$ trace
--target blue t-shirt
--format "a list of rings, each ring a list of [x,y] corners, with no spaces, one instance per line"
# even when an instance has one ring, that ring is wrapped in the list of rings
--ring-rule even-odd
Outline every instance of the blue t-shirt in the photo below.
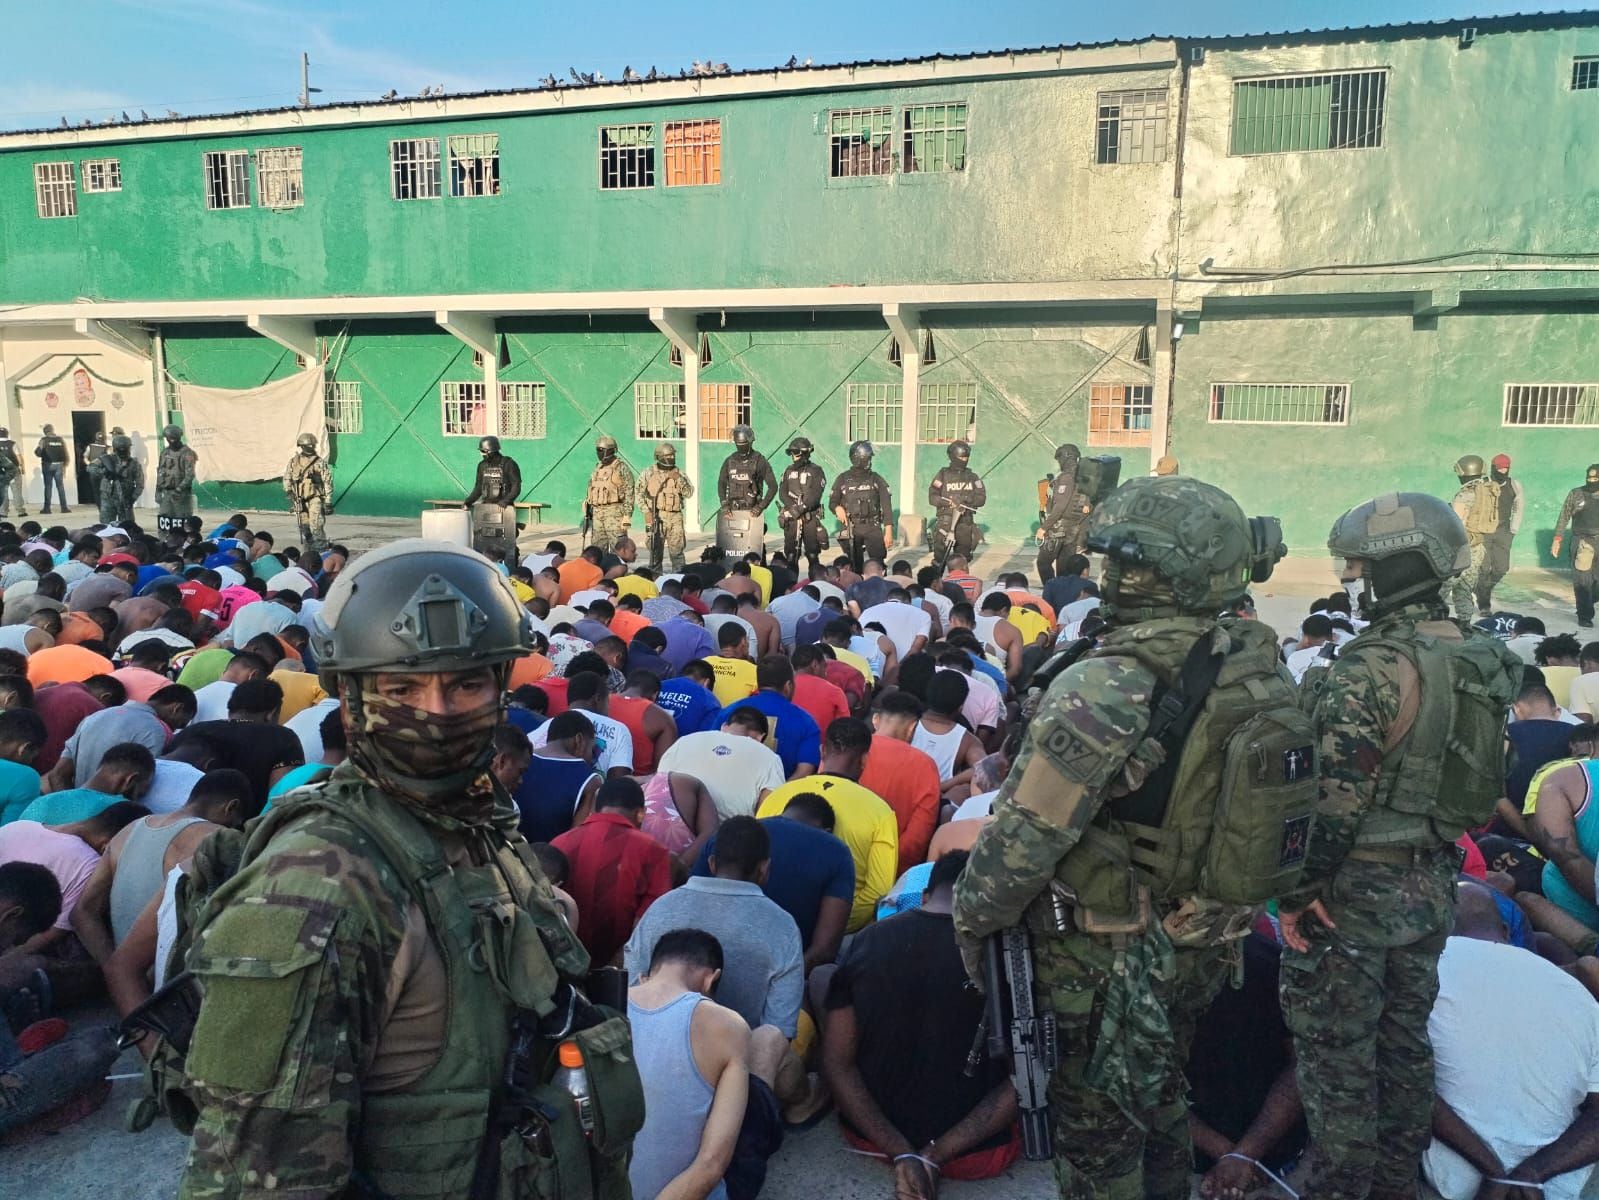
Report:
[[[522,732],[530,735],[545,723],[549,718],[530,709],[513,705],[506,707],[504,719]]]
[[[47,825],[61,825],[90,819],[112,805],[122,801],[125,797],[104,793],[90,788],[73,788],[40,796],[26,807],[17,819],[34,821]]]
[[[673,716],[679,738],[692,733],[720,730],[722,708],[712,691],[687,676],[679,676],[663,681],[655,702]]]
[[[530,843],[549,842],[572,828],[574,811],[589,780],[598,774],[594,765],[586,760],[547,758],[534,753],[521,783],[513,796],[520,813],[519,830]]]
[[[269,789],[267,807],[271,807],[271,801],[294,789],[308,785],[326,773],[331,772],[332,768],[321,762],[305,764],[291,769]]]
[[[972,660],[974,668],[982,672],[993,680],[999,689],[1001,697],[1005,696],[1007,688],[1007,681],[1003,672],[981,656],[968,651],[968,655]]]
[[[0,826],[21,818],[22,813],[40,796],[40,776],[34,769],[6,759],[0,759]]]
[[[855,888],[855,866],[848,847],[834,835],[784,816],[762,818],[760,822],[769,835],[771,846],[770,871],[761,891],[793,918],[800,931],[802,945],[809,946],[814,934],[821,900],[830,896],[851,904]],[[702,848],[692,874],[696,876],[710,876],[709,859],[717,844],[714,836]]]
[[[785,774],[792,778],[798,766],[804,763],[819,767],[820,749],[820,731],[816,721],[804,710],[774,691],[763,689],[754,695],[726,707],[718,719],[717,729],[726,721],[736,708],[753,707],[764,713],[775,726],[775,749],[783,763]]]

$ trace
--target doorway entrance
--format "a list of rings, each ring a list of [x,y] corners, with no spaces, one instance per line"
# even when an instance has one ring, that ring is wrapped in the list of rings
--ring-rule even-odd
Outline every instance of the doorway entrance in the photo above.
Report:
[[[76,504],[97,504],[97,491],[94,478],[88,474],[85,451],[97,434],[103,433],[105,429],[104,415],[100,412],[86,411],[72,411],[72,459],[75,470],[76,488]]]

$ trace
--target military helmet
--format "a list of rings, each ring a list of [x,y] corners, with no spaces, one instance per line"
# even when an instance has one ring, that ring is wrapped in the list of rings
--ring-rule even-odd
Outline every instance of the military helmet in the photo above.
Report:
[[[314,451],[317,447],[317,439],[314,434],[307,433],[303,433],[296,439],[296,444],[298,448],[310,450]]]
[[[10,437],[8,427],[0,426],[0,437]]]
[[[963,440],[958,440],[948,445],[947,454],[952,465],[965,466],[970,462],[971,450],[969,443]]]
[[[112,438],[111,443],[111,447],[113,451],[118,451],[127,450],[131,452],[132,446],[132,442],[131,438],[125,435],[119,435]]]
[[[603,464],[608,463],[616,456],[618,449],[618,444],[615,438],[606,434],[602,434],[596,440],[595,445],[598,461]]]
[[[382,671],[431,673],[468,670],[512,661],[531,649],[531,624],[505,576],[483,555],[452,543],[411,537],[357,557],[338,575],[315,619],[311,638],[323,677]]]
[[[814,445],[809,438],[802,436],[797,436],[792,439],[787,448],[787,452],[790,456],[799,457],[807,457],[814,452]]]
[[[487,455],[498,454],[501,450],[501,444],[499,438],[491,435],[480,439],[478,446],[480,453]]]
[[[1219,488],[1192,478],[1143,476],[1125,482],[1096,507],[1088,526],[1087,547],[1111,559],[1107,573],[1107,603],[1124,609],[1173,607],[1185,612],[1213,612],[1242,593],[1250,582],[1264,582],[1286,552],[1277,519],[1268,517],[1247,518],[1235,500]],[[1116,598],[1112,578],[1125,566],[1145,568],[1156,577],[1152,593]]]
[[[731,439],[736,447],[741,450],[749,449],[753,445],[754,437],[754,431],[750,425],[742,423],[734,426],[731,432]]]
[[[676,449],[674,445],[668,442],[664,442],[657,445],[654,451],[654,457],[657,464],[675,466],[676,460]]]
[[[1454,465],[1454,471],[1462,482],[1481,477],[1484,473],[1485,468],[1483,459],[1480,455],[1468,454],[1459,458]]]
[[[1449,504],[1427,493],[1406,492],[1381,495],[1347,511],[1334,522],[1328,538],[1328,550],[1336,558],[1376,562],[1405,553],[1419,553],[1438,580],[1448,579],[1462,572],[1470,564],[1470,550],[1465,526]]]
[[[175,424],[170,424],[163,430],[163,435],[164,439],[169,440],[176,439],[181,440],[183,436],[183,431],[181,427]]]
[[[1585,482],[1592,484],[1599,483],[1599,463],[1589,464],[1586,470],[1585,478]],[[4,435],[4,430],[0,428],[0,435]]]
[[[1059,467],[1065,469],[1070,465],[1075,463],[1081,458],[1081,451],[1076,445],[1067,443],[1058,446],[1053,454]]]
[[[113,426],[110,432],[113,437],[117,436],[121,436],[125,434],[125,430],[119,426]]]
[[[860,468],[870,467],[875,452],[871,443],[866,440],[858,440],[849,447],[849,458],[853,466]]]

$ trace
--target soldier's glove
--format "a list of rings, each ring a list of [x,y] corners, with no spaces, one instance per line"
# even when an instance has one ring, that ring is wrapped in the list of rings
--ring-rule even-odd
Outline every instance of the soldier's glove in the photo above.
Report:
[[[982,941],[969,942],[963,938],[958,938],[959,951],[969,982],[979,993],[983,993],[985,980],[984,967],[984,949]]]

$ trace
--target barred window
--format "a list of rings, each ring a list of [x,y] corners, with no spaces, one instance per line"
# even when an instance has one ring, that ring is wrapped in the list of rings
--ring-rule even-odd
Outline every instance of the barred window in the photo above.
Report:
[[[1157,89],[1102,92],[1098,94],[1098,119],[1096,139],[1096,161],[1101,164],[1125,164],[1162,162],[1166,156],[1168,129],[1168,89]]]
[[[1599,89],[1599,56],[1576,56],[1573,61],[1571,84],[1571,90],[1588,90]]]
[[[946,444],[959,440],[975,443],[977,434],[977,384],[973,382],[922,383],[919,388],[919,423],[918,442],[924,444]]]
[[[901,384],[869,383],[851,383],[846,386],[846,441],[869,440],[876,446],[901,444],[903,416],[902,389]]]
[[[203,152],[203,162],[206,193],[206,208],[214,210],[250,207],[249,166],[249,151]]]
[[[686,428],[686,405],[684,384],[678,383],[641,383],[635,383],[635,428],[638,439],[683,439]]]
[[[1240,80],[1234,82],[1231,153],[1237,156],[1287,152],[1380,147],[1383,143],[1387,71],[1381,68],[1329,74],[1298,75]]]
[[[329,432],[337,434],[360,434],[363,430],[363,412],[361,383],[357,381],[330,381],[325,382],[324,395],[325,422]]]
[[[729,438],[734,427],[739,424],[750,424],[752,419],[752,385],[741,383],[709,383],[700,385],[700,433],[702,440],[725,440]]]
[[[894,156],[892,144],[893,109],[887,106],[866,108],[834,110],[829,111],[830,176],[834,178],[868,177],[893,174]]]
[[[1209,421],[1219,423],[1344,425],[1348,423],[1350,388],[1348,384],[1283,384],[1235,383],[1212,383]]]
[[[34,169],[35,176],[37,213],[42,218],[74,217],[76,213],[75,165],[71,162],[37,163]]]
[[[441,382],[442,431],[445,436],[466,436],[479,437],[488,434],[487,397],[485,384],[479,381],[466,382]]]
[[[441,194],[439,139],[435,137],[391,140],[391,185],[393,198],[397,200],[438,199]]]
[[[546,385],[542,382],[500,383],[500,407],[499,436],[508,439],[541,439],[546,436],[547,426]]]
[[[1505,387],[1503,424],[1507,426],[1555,426],[1588,427],[1599,425],[1599,383],[1581,384],[1509,384]]]
[[[83,162],[83,190],[87,193],[96,193],[119,192],[122,187],[119,159],[90,159]]]
[[[500,190],[498,134],[480,134],[450,135],[447,143],[450,177],[450,193],[452,197],[474,197],[498,195]]]
[[[653,188],[655,182],[655,154],[653,124],[602,126],[599,131],[600,188],[608,190]]]
[[[902,133],[901,166],[905,173],[963,171],[965,166],[967,134],[967,106],[963,101],[909,106],[902,109],[901,120]]]
[[[1090,387],[1088,444],[1092,446],[1149,446],[1153,414],[1153,387],[1146,385],[1101,384]]]
[[[669,187],[714,185],[721,183],[721,122],[718,118],[692,121],[666,122],[664,128],[665,185]]]
[[[257,183],[260,205],[267,208],[281,209],[304,206],[303,167],[302,147],[273,147],[260,149],[256,153]]]

